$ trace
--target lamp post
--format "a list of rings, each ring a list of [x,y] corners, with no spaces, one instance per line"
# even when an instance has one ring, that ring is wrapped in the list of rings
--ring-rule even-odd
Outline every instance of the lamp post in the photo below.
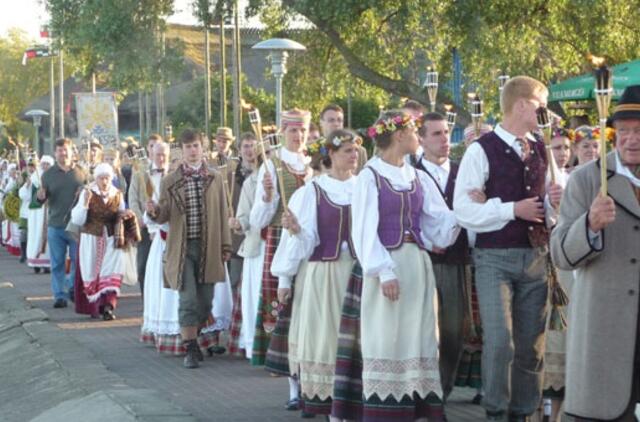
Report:
[[[43,115],[44,116],[49,116],[49,113],[43,110],[39,109],[30,110],[25,113],[26,116],[32,118],[35,131],[33,146],[34,151],[36,151],[42,155],[44,152],[44,146],[39,137],[39,128],[41,125]]]
[[[307,48],[299,43],[288,39],[275,38],[256,43],[252,49],[269,51],[272,68],[271,70],[276,82],[276,124],[279,129],[280,123],[282,107],[282,80],[287,71],[286,65],[289,51],[303,51]]]

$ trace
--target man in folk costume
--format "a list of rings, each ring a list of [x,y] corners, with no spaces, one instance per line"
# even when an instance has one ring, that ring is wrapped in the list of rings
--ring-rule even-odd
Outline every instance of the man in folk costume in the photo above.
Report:
[[[546,105],[548,91],[540,81],[524,76],[511,78],[501,93],[501,108],[505,118],[495,129],[469,146],[460,165],[454,195],[454,208],[457,218],[464,227],[477,233],[473,255],[476,271],[476,284],[483,327],[484,345],[482,359],[482,377],[485,394],[483,402],[488,420],[505,420],[524,421],[534,412],[540,402],[543,370],[544,336],[548,288],[545,273],[545,264],[549,235],[544,220],[552,214],[552,205],[557,205],[562,193],[560,185],[546,185],[547,162],[544,144],[530,134],[537,129],[536,109]],[[484,203],[475,201],[470,194],[475,190],[484,190],[487,199]]]
[[[344,129],[344,110],[338,104],[329,104],[324,107],[320,114],[320,125],[322,136],[327,137],[332,131]],[[366,149],[361,145],[357,145],[358,153],[358,165],[356,173],[362,169],[368,160],[368,155]]]
[[[269,356],[267,368],[271,371],[283,375],[289,375],[289,366],[287,356],[288,340],[287,336],[291,309],[290,303],[281,309],[278,305],[277,292],[278,280],[270,271],[275,251],[281,236],[282,228],[281,222],[284,212],[281,195],[288,199],[301,186],[311,177],[310,158],[303,154],[310,121],[310,112],[302,110],[294,109],[282,113],[281,120],[284,146],[272,152],[270,159],[260,167],[254,204],[250,216],[250,226],[266,230],[266,245],[261,292],[252,357],[252,364],[257,365],[265,364],[268,350]],[[286,409],[293,410],[298,409],[299,386],[296,380],[290,377],[290,394]],[[281,192],[278,177],[282,177],[282,182],[285,192]],[[283,171],[277,173],[277,167]]]
[[[44,268],[45,272],[49,272],[50,264],[49,246],[47,240],[47,207],[37,201],[37,192],[41,185],[41,177],[54,163],[53,157],[46,155],[42,157],[39,166],[39,170],[31,174],[31,200],[29,204],[28,222],[27,259],[27,265],[33,268],[37,274]]]
[[[467,236],[463,231],[454,244],[445,250],[435,249],[430,251],[439,299],[439,316],[438,321],[440,337],[440,370],[444,399],[450,394],[453,388],[459,361],[462,353],[465,306],[464,294],[466,267],[470,261]],[[445,117],[438,113],[427,113],[421,117],[421,124],[418,130],[418,138],[424,152],[422,157],[418,157],[415,167],[425,172],[435,183],[449,208],[453,209],[453,193],[459,164],[449,160],[450,146],[449,130]]]
[[[42,185],[37,193],[37,198],[40,203],[47,202],[48,216],[47,243],[49,244],[51,259],[51,281],[55,308],[63,308],[67,306],[67,301],[69,297],[73,298],[73,292],[69,292],[75,279],[77,252],[77,241],[65,230],[70,218],[70,213],[80,188],[85,184],[87,176],[83,170],[72,162],[72,141],[66,137],[55,141],[55,152],[56,164],[47,170],[42,176]],[[65,276],[65,264],[68,250],[71,266],[68,280]]]
[[[148,169],[142,168],[132,174],[128,197],[128,203],[131,210],[135,213],[141,229],[141,240],[138,244],[137,249],[137,265],[138,281],[140,285],[140,289],[144,296],[144,287],[145,271],[151,244],[151,240],[148,229],[144,221],[143,216],[147,201],[150,199],[154,192],[160,192],[160,180],[167,174],[166,167],[169,164],[164,162],[166,158],[164,148],[156,150],[155,145],[162,142],[162,138],[158,135],[151,135],[148,140],[147,149],[151,163]]]
[[[214,284],[225,281],[225,262],[229,260],[231,253],[231,238],[228,223],[228,212],[222,175],[214,169],[208,168],[204,160],[202,139],[198,133],[191,130],[185,130],[180,137],[184,161],[180,168],[164,178],[162,184],[159,202],[151,200],[146,203],[146,210],[150,218],[158,224],[169,223],[165,254],[164,271],[165,284],[179,292],[179,321],[181,329],[181,335],[187,350],[184,362],[185,368],[196,368],[203,357],[197,342],[198,330],[200,326],[205,324],[211,312],[214,289]]]
[[[565,412],[579,421],[635,421],[634,412],[640,397],[640,283],[638,278],[640,261],[640,84],[626,88],[614,110],[611,120],[616,131],[615,149],[607,155],[607,196],[601,194],[601,160],[586,164],[571,173],[561,204],[559,222],[551,236],[551,251],[554,262],[561,269],[575,271],[575,286],[571,292],[567,346]]]

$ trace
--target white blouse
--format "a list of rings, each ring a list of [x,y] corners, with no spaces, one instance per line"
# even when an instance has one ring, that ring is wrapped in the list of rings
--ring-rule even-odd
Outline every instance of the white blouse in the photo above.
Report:
[[[267,162],[262,164],[259,170],[254,203],[250,216],[250,225],[261,229],[269,225],[277,210],[280,199],[276,170],[272,160],[267,160]],[[280,160],[290,166],[295,172],[306,173],[305,180],[311,176],[311,169],[307,166],[311,159],[305,156],[301,153],[295,153],[290,151],[283,147],[278,150]],[[264,202],[263,198],[265,194],[263,185],[264,175],[267,168],[271,175],[271,178],[274,184],[274,193],[271,202]]]
[[[379,223],[378,200],[378,190],[373,172],[363,169],[357,177],[352,204],[352,238],[357,256],[362,267],[364,275],[371,277],[380,277],[381,282],[391,281],[396,278],[394,271],[395,265],[390,253],[382,244],[378,236],[377,228]],[[417,176],[424,193],[424,200],[421,212],[420,226],[422,239],[427,249],[431,250],[434,246],[440,248],[446,248],[454,243],[461,229],[453,213],[447,206],[435,183],[426,173],[417,171],[405,162],[401,168],[384,162],[380,157],[373,157],[364,168],[371,167],[381,176],[389,180],[393,188],[400,191],[410,189],[412,183]]]
[[[288,206],[291,213],[295,215],[301,229],[299,233],[293,235],[284,229],[271,266],[271,273],[279,278],[279,288],[290,288],[292,279],[297,273],[301,262],[307,260],[320,243],[317,222],[317,193],[311,181],[294,193],[290,199]],[[312,180],[327,194],[330,201],[338,205],[347,205],[351,204],[356,182],[355,176],[343,181],[333,178],[326,173]],[[342,250],[346,250],[349,246],[343,241]]]
[[[83,226],[86,221],[88,211],[88,207],[85,206],[86,190],[82,190],[77,203],[71,211],[71,222],[78,226]],[[104,203],[107,203],[109,199],[114,197],[116,194],[120,194],[119,190],[110,184],[108,188],[108,193],[106,196],[102,196],[98,187],[94,181],[89,187],[94,194],[102,197]],[[119,209],[122,212],[125,208],[124,200],[120,200]]]

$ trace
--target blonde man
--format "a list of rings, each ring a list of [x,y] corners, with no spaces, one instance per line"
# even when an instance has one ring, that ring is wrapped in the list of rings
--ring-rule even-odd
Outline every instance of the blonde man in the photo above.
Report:
[[[549,232],[545,224],[546,218],[551,216],[551,205],[558,205],[563,190],[559,185],[548,186],[545,179],[547,165],[544,144],[531,135],[537,128],[536,108],[546,106],[548,91],[542,83],[530,77],[520,76],[513,78],[506,84],[501,97],[501,108],[505,119],[492,131],[482,136],[468,148],[460,166],[454,194],[454,211],[461,225],[477,234],[473,256],[476,267],[476,278],[484,340],[482,360],[482,375],[485,392],[483,403],[489,420],[526,421],[538,406],[541,396],[547,292],[542,255],[548,246]],[[475,202],[469,194],[475,189],[483,189],[488,201],[483,203]]]

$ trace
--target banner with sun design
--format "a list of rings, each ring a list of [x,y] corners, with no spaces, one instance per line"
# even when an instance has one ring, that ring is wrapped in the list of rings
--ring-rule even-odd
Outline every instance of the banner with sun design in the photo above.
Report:
[[[102,145],[107,145],[115,143],[118,139],[118,121],[117,108],[114,93],[110,92],[99,92],[95,93],[75,93],[78,128],[78,135],[98,139]]]

